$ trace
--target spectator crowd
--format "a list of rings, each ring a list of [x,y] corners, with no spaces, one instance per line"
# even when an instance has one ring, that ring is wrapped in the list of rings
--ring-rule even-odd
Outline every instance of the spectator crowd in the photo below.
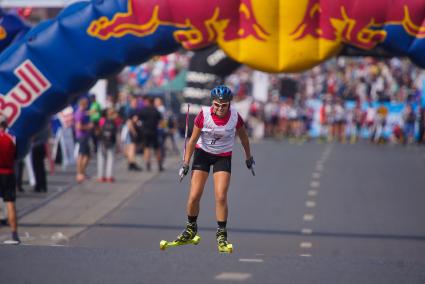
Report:
[[[232,74],[227,80],[236,92],[240,101],[250,97],[252,102],[249,111],[251,125],[260,125],[264,128],[260,136],[264,137],[309,139],[313,137],[317,137],[325,141],[357,142],[361,138],[368,139],[375,143],[393,142],[406,144],[416,142],[425,144],[424,129],[425,122],[423,89],[425,74],[423,70],[416,67],[407,59],[396,58],[381,60],[370,58],[345,58],[341,57],[329,61],[306,72],[295,74],[268,74],[267,97],[257,98],[254,91],[256,82],[252,78],[253,71],[245,67]]]

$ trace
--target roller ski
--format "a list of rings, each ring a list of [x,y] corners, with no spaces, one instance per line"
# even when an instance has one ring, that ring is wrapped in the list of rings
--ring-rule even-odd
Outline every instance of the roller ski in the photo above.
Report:
[[[233,245],[228,242],[227,239],[227,233],[226,229],[218,228],[216,233],[217,243],[219,253],[232,253],[233,251]]]
[[[191,244],[195,245],[199,244],[201,238],[197,233],[197,227],[196,223],[187,223],[186,229],[179,235],[177,236],[176,240],[172,241],[161,240],[160,245],[160,250],[164,250],[169,247],[174,247]]]

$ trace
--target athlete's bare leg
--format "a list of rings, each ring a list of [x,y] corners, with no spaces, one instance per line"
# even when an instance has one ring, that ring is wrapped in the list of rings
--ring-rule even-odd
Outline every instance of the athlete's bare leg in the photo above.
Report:
[[[89,156],[87,155],[82,155],[81,160],[81,175],[82,173],[85,177],[86,175],[86,171],[88,164],[89,160]]]
[[[146,165],[150,164],[151,156],[151,151],[150,147],[145,147],[144,150],[143,154],[144,156],[144,160]]]
[[[159,148],[155,150],[156,160],[157,160],[158,168],[160,168],[161,169],[163,165],[161,164],[163,163],[162,158],[162,154],[160,148]]]
[[[77,169],[76,180],[77,182],[81,182],[85,179],[83,167],[83,156],[80,154],[79,153],[77,160]]]
[[[135,143],[131,143],[127,145],[126,150],[127,157],[129,165],[130,164],[134,164],[135,162],[136,151],[136,147]]]
[[[187,203],[187,215],[190,216],[198,216],[199,214],[200,206],[199,206],[202,195],[209,173],[204,171],[196,170],[192,171],[191,186],[190,191]]]
[[[216,205],[216,215],[217,221],[226,221],[228,216],[228,210],[227,195],[229,187],[231,174],[228,172],[224,171],[221,171],[214,173],[214,186]]]
[[[12,232],[17,232],[17,217],[15,203],[13,202],[6,202],[7,206],[8,214],[8,221],[11,228]]]

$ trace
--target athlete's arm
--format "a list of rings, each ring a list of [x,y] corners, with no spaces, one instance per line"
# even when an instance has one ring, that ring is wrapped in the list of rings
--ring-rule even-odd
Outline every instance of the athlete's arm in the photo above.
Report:
[[[239,136],[240,140],[245,152],[246,158],[246,160],[250,159],[252,157],[250,149],[250,145],[248,135],[245,126],[240,126],[236,131],[237,135]]]
[[[192,156],[197,142],[201,134],[201,128],[199,128],[195,125],[194,124],[192,134],[186,146],[186,150],[184,160],[184,164],[189,165],[191,157]]]

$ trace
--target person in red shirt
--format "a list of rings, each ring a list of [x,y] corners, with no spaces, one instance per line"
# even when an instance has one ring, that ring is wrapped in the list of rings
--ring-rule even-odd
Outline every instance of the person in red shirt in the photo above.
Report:
[[[7,206],[8,214],[8,219],[12,232],[12,239],[4,242],[6,244],[19,244],[20,240],[18,236],[17,227],[17,217],[15,204],[16,196],[16,183],[14,171],[14,167],[16,156],[16,148],[15,137],[8,133],[7,130],[8,125],[6,117],[0,114],[0,188],[0,194]]]
[[[229,188],[231,173],[231,167],[232,151],[236,134],[240,139],[245,152],[246,162],[248,169],[253,169],[254,164],[254,160],[251,154],[248,135],[242,119],[235,108],[231,107],[231,102],[233,95],[230,89],[226,86],[218,86],[211,91],[212,107],[202,107],[202,110],[195,119],[193,131],[191,137],[186,146],[183,165],[179,173],[181,179],[188,173],[191,156],[194,155],[194,159],[192,165],[192,174],[190,191],[187,203],[187,209],[188,221],[186,225],[186,229],[177,237],[176,242],[187,243],[194,239],[197,235],[197,219],[199,212],[199,205],[209,173],[211,165],[213,169],[214,187],[216,203],[216,215],[218,228],[217,229],[216,236],[219,252],[232,252],[232,247],[227,240],[227,229],[226,229],[228,214],[227,195]]]

